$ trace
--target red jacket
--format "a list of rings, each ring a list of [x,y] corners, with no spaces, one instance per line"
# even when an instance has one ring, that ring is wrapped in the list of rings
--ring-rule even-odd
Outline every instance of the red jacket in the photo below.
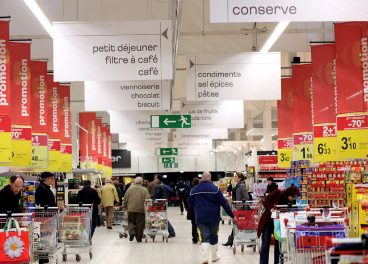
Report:
[[[270,210],[274,208],[275,205],[287,205],[289,201],[285,195],[285,191],[282,191],[278,189],[276,189],[276,190],[267,195],[265,200],[266,206],[264,213],[263,213],[259,222],[258,230],[257,234],[259,238],[260,237],[268,221],[271,217],[272,212],[271,214]]]

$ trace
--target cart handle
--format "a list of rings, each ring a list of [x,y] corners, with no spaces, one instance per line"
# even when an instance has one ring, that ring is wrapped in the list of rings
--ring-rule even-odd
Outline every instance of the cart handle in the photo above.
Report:
[[[66,206],[73,207],[92,207],[93,204],[70,204]]]
[[[15,213],[13,214],[12,212],[11,217],[15,217],[13,216],[17,217],[28,216],[33,216],[33,213]],[[8,217],[8,215],[6,214],[0,214],[0,217]]]
[[[335,222],[345,222],[349,220],[346,218],[333,218],[331,219],[316,219],[315,222],[332,222],[330,223]],[[300,222],[305,220],[303,219],[288,219],[288,221],[293,222]],[[306,219],[305,219],[306,221],[308,220]]]

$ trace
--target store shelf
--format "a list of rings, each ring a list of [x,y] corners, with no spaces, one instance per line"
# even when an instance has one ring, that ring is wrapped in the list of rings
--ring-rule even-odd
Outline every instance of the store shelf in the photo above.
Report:
[[[263,170],[258,172],[259,173],[285,173],[286,175],[287,171],[285,170]]]
[[[272,178],[275,180],[273,181],[279,181],[277,180],[283,181],[287,179],[285,178],[274,178],[276,177]],[[266,179],[268,178],[264,177],[261,177],[260,176],[259,181]]]

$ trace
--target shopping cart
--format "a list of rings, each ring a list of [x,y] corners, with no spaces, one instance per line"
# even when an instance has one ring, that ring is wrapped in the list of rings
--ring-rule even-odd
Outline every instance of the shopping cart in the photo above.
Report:
[[[221,223],[224,224],[226,220],[230,226],[232,222],[232,221],[230,217],[226,212],[222,206],[220,207],[221,209],[221,220],[222,218]],[[232,201],[232,198],[228,196],[229,197],[225,197],[225,198],[231,208]]]
[[[34,245],[33,241],[33,237],[34,217],[32,213],[19,213],[13,214],[10,212],[6,213],[8,214],[0,214],[0,229],[2,229],[3,230],[7,223],[10,218],[14,218],[19,224],[19,226],[22,230],[23,228],[29,231],[29,255],[30,257],[29,262],[19,263],[17,264],[26,264],[34,262],[34,257],[33,245]],[[3,245],[1,245],[1,248],[3,248]]]
[[[326,241],[326,264],[349,263],[364,264],[368,264],[368,234],[362,234],[361,238],[342,238],[344,239],[333,238]],[[335,247],[330,248],[331,243]]]
[[[234,238],[233,243],[233,253],[236,254],[236,246],[241,246],[241,252],[244,252],[244,246],[252,246],[254,252],[256,252],[257,246],[260,253],[260,247],[259,240],[257,237],[257,232],[259,220],[260,210],[260,206],[259,202],[245,201],[232,201],[232,209],[236,219],[238,219],[233,224],[233,234]]]
[[[91,238],[92,216],[92,206],[89,204],[82,205],[69,205],[64,208],[60,215],[59,222],[59,233],[61,242],[65,245],[62,254],[63,260],[65,263],[68,254],[75,254],[78,263],[81,259],[80,254],[84,252],[89,252],[90,259],[92,259]],[[67,249],[73,249],[73,248],[78,250],[74,252],[67,251]]]
[[[117,225],[121,226],[121,230],[123,231],[119,231],[119,237],[122,238],[127,238],[128,236],[128,215],[126,211],[125,212],[123,207],[114,207],[114,224]]]
[[[144,200],[145,210],[145,231],[144,235],[146,244],[150,236],[154,242],[156,236],[162,236],[163,241],[168,242],[168,222],[167,211],[168,203],[166,199],[157,199],[155,200],[149,199]]]
[[[34,232],[33,238],[34,258],[35,260],[40,259],[47,260],[58,263],[57,248],[58,250],[58,230],[59,214],[60,212],[58,207],[50,207],[40,208],[30,207],[27,208],[28,212],[33,212],[34,216]]]

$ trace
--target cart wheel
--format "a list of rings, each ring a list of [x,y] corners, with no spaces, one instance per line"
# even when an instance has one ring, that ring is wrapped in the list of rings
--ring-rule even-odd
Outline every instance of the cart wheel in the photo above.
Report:
[[[79,262],[81,261],[81,257],[78,253],[76,256],[76,261]]]
[[[63,262],[66,262],[67,260],[67,254],[63,254],[62,256]]]
[[[162,236],[163,242],[165,241],[165,236]]]
[[[224,220],[222,220],[222,226],[224,224]]]
[[[122,233],[119,233],[119,237],[121,240],[124,236]]]
[[[231,225],[231,220],[230,221],[229,219],[228,224]]]
[[[128,236],[128,234],[126,233],[124,233],[124,237],[127,238]]]
[[[93,257],[93,256],[92,252],[89,252],[89,256],[91,260]]]
[[[261,249],[262,248],[258,247],[258,253],[261,254]]]
[[[241,252],[244,252],[244,245],[241,245]]]
[[[166,243],[168,243],[168,238],[166,236]]]
[[[145,237],[145,243],[149,242],[148,241],[147,237]]]
[[[233,250],[233,254],[237,253],[236,252],[236,247],[234,245]]]
[[[155,240],[155,236],[152,236],[153,243]]]
[[[253,248],[253,252],[256,252],[256,245],[254,245]]]

